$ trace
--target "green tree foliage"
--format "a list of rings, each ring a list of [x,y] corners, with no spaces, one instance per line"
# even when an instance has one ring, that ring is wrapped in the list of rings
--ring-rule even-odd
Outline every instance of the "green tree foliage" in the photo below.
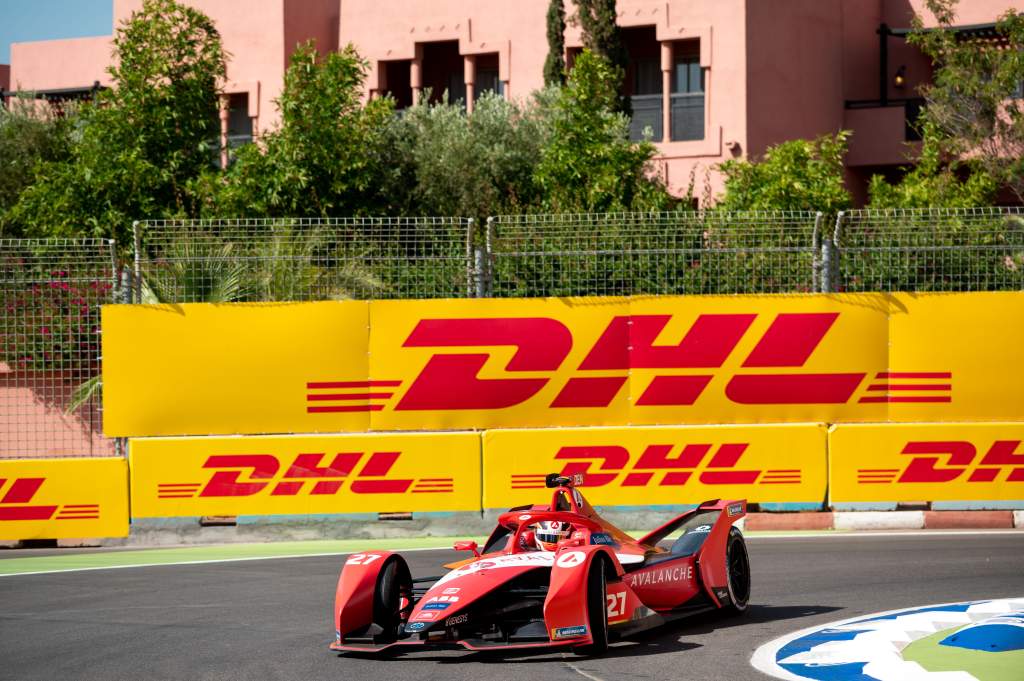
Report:
[[[17,201],[20,195],[34,180],[37,166],[41,164],[67,161],[70,155],[75,117],[74,111],[65,106],[64,115],[58,115],[47,105],[32,98],[13,98],[6,108],[0,106],[0,235],[4,234],[4,215]]]
[[[311,41],[300,46],[292,56],[280,98],[276,101],[281,117],[281,127],[264,135],[261,143],[241,148],[225,178],[207,178],[211,188],[206,214],[228,217],[328,217],[379,214],[381,170],[378,162],[393,104],[390,99],[375,99],[363,105],[360,97],[367,66],[350,44],[340,51],[320,55]]]
[[[532,106],[518,104],[493,93],[485,93],[475,103],[473,114],[467,114],[462,105],[436,104],[421,104],[406,111],[403,116],[394,120],[391,131],[393,168],[405,161],[405,171],[392,179],[391,195],[407,192],[407,208],[428,215],[458,215],[482,219],[489,215],[520,212],[539,201],[532,176],[547,135]]]
[[[1024,80],[1024,12],[1010,10],[1000,18],[996,26],[997,39],[963,36],[955,32],[957,0],[927,0],[926,5],[935,18],[940,30],[916,31],[908,35],[908,42],[920,48],[936,65],[933,84],[921,89],[927,103],[922,115],[929,125],[935,143],[946,158],[971,158],[974,166],[983,170],[1024,200],[1024,113],[1020,89]],[[922,18],[915,17],[916,28],[923,28]]]
[[[999,182],[983,168],[972,162],[943,163],[941,152],[931,125],[925,123],[921,155],[916,166],[909,168],[897,183],[891,184],[881,175],[872,176],[869,186],[870,208],[923,208],[940,207],[949,208],[982,206],[992,204],[999,188]]]
[[[546,86],[562,86],[565,82],[565,63],[564,54],[565,46],[564,33],[566,26],[566,19],[564,7],[564,0],[550,0],[546,20],[548,51],[544,66],[544,81]]]
[[[194,181],[216,158],[219,128],[217,113],[218,84],[225,76],[225,60],[219,35],[211,20],[199,11],[170,0],[145,0],[141,9],[116,30],[114,64],[109,70],[114,86],[100,94],[96,103],[84,106],[77,122],[81,129],[81,138],[73,147],[69,162],[54,161],[40,167],[36,183],[25,190],[7,218],[28,235],[53,236],[118,236],[121,243],[130,243],[127,234],[133,219],[197,215],[197,209],[191,189]]]
[[[574,0],[578,10],[576,19],[580,25],[584,46],[607,61],[611,68],[610,72],[615,91],[617,95],[614,102],[616,110],[631,116],[630,100],[622,94],[626,70],[628,63],[628,53],[622,41],[621,30],[617,23],[616,0]]]
[[[629,140],[629,120],[625,115],[615,112],[617,72],[607,61],[585,49],[570,72],[567,85],[555,95],[550,118],[550,136],[533,177],[541,191],[544,209],[554,212],[597,212],[663,208],[671,203],[662,183],[654,178],[650,162],[656,150],[649,142],[634,143]]]
[[[717,167],[725,175],[725,193],[719,198],[718,207],[728,211],[763,210],[816,210],[831,213],[850,207],[851,198],[843,183],[843,160],[847,147],[848,131],[842,131],[834,136],[825,135],[814,140],[790,140],[768,148],[760,161],[741,159],[725,161]]]

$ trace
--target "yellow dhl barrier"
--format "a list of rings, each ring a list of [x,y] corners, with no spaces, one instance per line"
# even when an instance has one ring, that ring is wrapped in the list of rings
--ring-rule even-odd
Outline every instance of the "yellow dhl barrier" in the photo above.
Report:
[[[128,535],[129,523],[128,507],[127,462],[120,458],[77,459],[21,459],[0,461],[0,540],[54,539],[93,537],[124,537]]]
[[[830,498],[833,503],[863,502],[1024,500],[1024,422],[1011,423],[883,424],[834,426],[829,435]]]
[[[479,510],[481,469],[479,435],[473,433],[318,436],[270,436],[131,439],[130,445],[132,517],[185,517],[211,515],[276,515]]]
[[[484,508],[502,508],[538,502],[544,496],[545,475],[554,471],[569,475],[583,472],[587,497],[593,504],[609,506],[635,506],[695,504],[710,498],[745,498],[750,502],[824,502],[826,490],[826,428],[824,424],[787,424],[783,425],[494,430],[483,433]]]
[[[1010,420],[1024,414],[1024,327],[1024,293],[794,295],[340,302],[256,305],[106,306],[103,318],[105,431],[111,436],[621,425],[672,423],[734,423]]]

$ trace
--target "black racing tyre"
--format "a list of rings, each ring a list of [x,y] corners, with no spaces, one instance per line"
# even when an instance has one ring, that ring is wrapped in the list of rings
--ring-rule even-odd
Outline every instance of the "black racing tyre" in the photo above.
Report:
[[[400,610],[400,601],[407,570],[397,559],[392,559],[387,562],[378,575],[374,592],[373,609],[373,623],[381,627],[383,631],[375,636],[375,641],[382,643],[394,642],[397,638],[399,627],[401,623]]]
[[[573,648],[574,653],[580,655],[598,655],[603,653],[607,650],[609,641],[607,609],[607,584],[608,560],[599,554],[593,560],[589,569],[587,583],[587,601],[588,627],[593,639],[593,644]]]
[[[728,577],[727,584],[730,603],[723,608],[728,614],[739,614],[747,610],[750,594],[751,582],[749,557],[743,536],[738,528],[732,527],[727,541],[726,560]]]

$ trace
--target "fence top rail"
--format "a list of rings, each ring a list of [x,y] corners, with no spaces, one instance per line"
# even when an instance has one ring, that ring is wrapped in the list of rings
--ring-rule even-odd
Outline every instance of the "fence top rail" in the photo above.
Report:
[[[20,250],[31,249],[67,249],[72,248],[85,250],[90,249],[106,249],[114,244],[114,240],[102,238],[0,238],[0,250],[16,249]]]
[[[692,222],[697,223],[710,221],[719,222],[782,223],[801,222],[813,223],[819,213],[812,211],[735,211],[697,210],[682,210],[680,211],[653,211],[590,213],[559,213],[513,214],[493,216],[492,221],[501,224],[573,224],[603,222]]]
[[[138,225],[144,228],[161,227],[241,227],[296,226],[304,227],[313,226],[361,226],[370,225],[397,226],[466,224],[472,218],[454,217],[425,217],[344,217],[322,218],[243,218],[221,219],[217,218],[205,219],[149,219],[136,221]]]
[[[899,208],[877,209],[867,208],[847,210],[843,212],[844,221],[853,221],[886,218],[950,218],[995,217],[1007,215],[1024,215],[1024,207],[1015,206],[1011,207],[972,207],[950,208],[935,207],[929,208]]]

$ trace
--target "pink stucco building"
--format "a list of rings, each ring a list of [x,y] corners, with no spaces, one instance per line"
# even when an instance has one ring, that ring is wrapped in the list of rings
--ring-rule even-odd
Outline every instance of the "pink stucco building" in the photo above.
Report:
[[[699,189],[706,175],[715,193],[721,188],[712,167],[724,159],[760,155],[768,146],[788,139],[812,137],[845,129],[853,130],[847,162],[849,186],[860,197],[871,174],[893,169],[914,155],[914,132],[907,125],[919,109],[916,86],[931,79],[931,64],[904,40],[914,12],[922,12],[925,0],[618,0],[619,20],[630,57],[626,86],[633,103],[635,136],[648,128],[659,151],[659,168],[672,189],[683,192],[694,176]],[[279,94],[289,54],[298,42],[313,38],[324,51],[351,42],[370,63],[367,96],[389,93],[402,106],[412,105],[428,88],[435,99],[446,93],[471,105],[480,91],[491,90],[522,99],[541,86],[548,0],[488,1],[454,0],[186,0],[215,19],[230,57],[221,124],[227,138],[242,142],[274,126],[278,118],[272,101]],[[104,37],[13,44],[9,89],[75,93],[106,85],[112,39]],[[961,0],[957,24],[982,35],[1008,9],[1024,10],[1024,0]],[[113,0],[115,23],[128,18],[142,0]],[[569,61],[581,46],[579,29],[570,26],[565,35]]]

